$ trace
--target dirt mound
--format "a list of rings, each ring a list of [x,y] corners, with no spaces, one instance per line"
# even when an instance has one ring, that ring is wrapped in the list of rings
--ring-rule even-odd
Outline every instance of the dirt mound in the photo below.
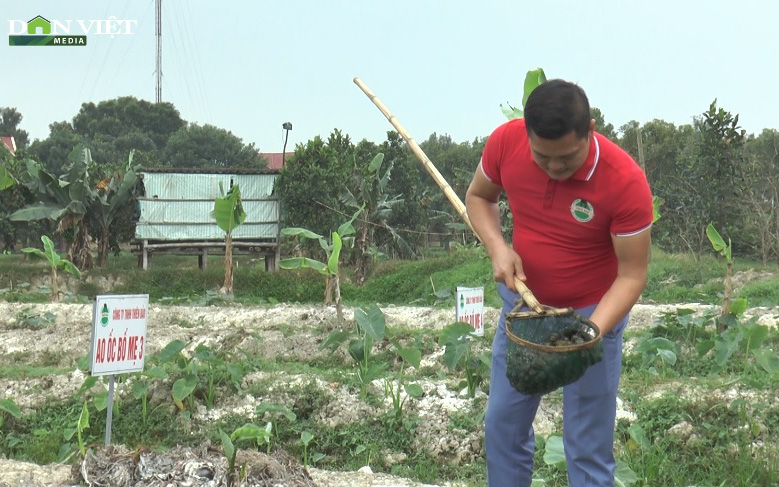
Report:
[[[195,448],[178,447],[163,453],[131,451],[121,446],[111,446],[88,455],[82,462],[73,466],[73,478],[90,486],[134,487],[163,487],[171,485],[200,485],[212,487],[230,486],[243,487],[247,486],[268,487],[282,485],[293,487],[313,487],[317,486],[303,467],[293,457],[278,449],[271,456],[255,451],[238,451],[236,458],[236,470],[231,484],[228,480],[228,466],[226,458],[221,449],[208,444]],[[239,478],[238,469],[245,473],[245,477]]]

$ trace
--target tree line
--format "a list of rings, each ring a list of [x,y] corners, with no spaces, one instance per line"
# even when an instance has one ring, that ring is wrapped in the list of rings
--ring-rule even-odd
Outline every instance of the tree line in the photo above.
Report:
[[[653,229],[653,242],[668,252],[690,252],[697,256],[709,250],[705,229],[712,222],[726,238],[731,238],[736,253],[766,262],[779,260],[779,131],[765,128],[759,135],[747,134],[738,124],[738,116],[718,106],[716,100],[690,124],[678,125],[658,119],[642,124],[633,120],[615,129],[597,108],[592,108],[597,130],[618,143],[643,166],[655,196],[662,199],[661,217]],[[370,262],[384,255],[414,258],[430,242],[471,244],[475,241],[441,192],[397,133],[389,130],[384,142],[355,141],[337,128],[325,138],[319,137],[297,145],[280,173],[275,189],[282,203],[284,226],[305,228],[325,236],[358,213],[354,220],[356,250],[347,251],[347,258],[367,272]],[[2,150],[3,165],[18,178],[29,182],[28,158],[38,162],[42,170],[65,181],[84,160],[84,149],[89,148],[88,188],[115,180],[117,185],[128,168],[128,156],[133,150],[135,167],[265,167],[258,149],[221,128],[187,123],[170,103],[154,104],[128,96],[97,103],[85,103],[70,122],[54,122],[47,138],[30,143],[28,134],[21,129],[21,115],[13,108],[0,108],[0,135],[15,135],[20,151],[14,159]],[[479,135],[469,142],[455,142],[449,135],[432,134],[419,144],[462,200],[487,138]],[[98,242],[109,237],[108,247],[117,250],[120,243],[131,240],[134,232],[132,205],[126,204],[117,214],[107,235],[87,211],[85,224]],[[43,230],[56,230],[52,223],[20,224],[0,217],[0,237],[6,248],[21,240],[37,239]],[[38,198],[28,185],[20,184],[0,192],[0,215],[8,215]],[[507,204],[500,203],[506,237],[510,237],[511,222]],[[380,170],[372,171],[369,164],[379,152],[385,155]],[[65,236],[73,242],[75,234]]]

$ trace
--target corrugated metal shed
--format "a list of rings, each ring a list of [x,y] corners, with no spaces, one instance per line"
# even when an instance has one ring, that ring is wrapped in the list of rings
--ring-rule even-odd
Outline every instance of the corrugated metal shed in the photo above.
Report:
[[[155,169],[141,171],[146,196],[139,198],[140,217],[136,227],[136,240],[223,240],[225,235],[211,216],[215,199],[221,195],[220,182],[226,192],[232,182],[240,187],[243,205],[247,215],[246,221],[233,231],[233,239],[238,240],[277,239],[279,228],[279,203],[272,190],[277,173],[265,170],[198,170]]]

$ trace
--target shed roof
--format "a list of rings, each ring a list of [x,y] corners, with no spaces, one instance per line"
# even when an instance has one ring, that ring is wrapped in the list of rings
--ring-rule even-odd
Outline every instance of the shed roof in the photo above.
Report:
[[[234,167],[212,168],[193,167],[187,168],[150,167],[145,167],[138,172],[153,173],[186,174],[278,174],[278,170],[259,168],[238,168]]]

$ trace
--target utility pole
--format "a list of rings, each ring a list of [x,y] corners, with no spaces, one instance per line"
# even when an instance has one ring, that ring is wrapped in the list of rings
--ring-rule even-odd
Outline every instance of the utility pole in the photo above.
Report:
[[[162,0],[155,0],[156,24],[156,98],[156,103],[160,103],[162,100]]]

